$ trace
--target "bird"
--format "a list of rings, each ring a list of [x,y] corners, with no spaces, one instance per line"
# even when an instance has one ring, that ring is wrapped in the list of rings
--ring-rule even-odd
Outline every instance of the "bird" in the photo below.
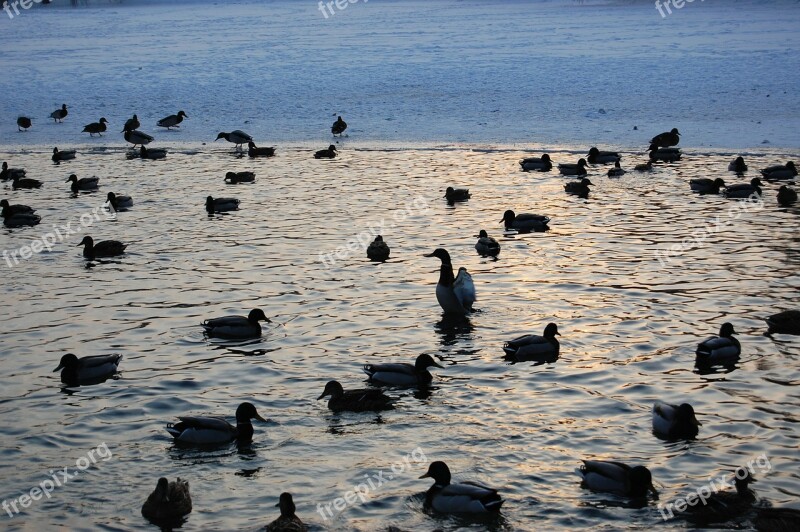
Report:
[[[546,216],[535,214],[522,214],[516,215],[513,210],[506,210],[500,223],[504,223],[506,230],[513,229],[521,233],[532,232],[541,232],[549,229],[548,225],[551,218]]]
[[[137,145],[139,146],[143,146],[153,141],[155,139],[150,135],[142,132],[138,130],[132,130],[128,131],[124,131],[123,135],[125,140],[133,145],[134,149]]]
[[[744,199],[762,195],[762,189],[760,188],[763,184],[758,177],[753,178],[749,184],[738,184],[727,186],[724,192],[725,197],[733,199]]]
[[[167,116],[157,122],[157,126],[161,127],[165,127],[170,130],[173,127],[180,127],[179,125],[183,120],[184,118],[188,118],[184,111],[180,110],[177,114]]]
[[[619,153],[615,152],[599,151],[597,147],[592,147],[589,151],[587,156],[589,164],[595,164],[618,163],[621,158]]]
[[[442,513],[485,513],[498,512],[504,502],[497,490],[473,482],[451,483],[451,473],[448,466],[443,461],[435,461],[430,464],[426,473],[418,478],[433,478],[434,484],[427,490],[424,506]]]
[[[33,214],[36,210],[26,205],[18,204],[9,204],[8,199],[2,199],[0,202],[0,208],[1,208],[10,215],[25,213]]]
[[[521,336],[505,343],[503,347],[505,354],[504,358],[509,361],[516,362],[532,361],[539,362],[550,362],[554,361],[559,357],[560,345],[556,336],[560,336],[556,323],[549,323],[545,328],[542,336],[534,335],[527,335]]]
[[[32,213],[32,211],[28,212],[12,212],[12,206],[8,205],[7,200],[2,200],[6,203],[2,207],[2,214],[3,222],[6,227],[13,228],[28,226],[33,226],[39,224],[41,220],[40,216]],[[15,205],[14,207],[27,207],[20,205]]]
[[[331,131],[334,136],[337,135],[341,136],[343,132],[347,129],[347,125],[340,115],[337,120],[332,124]]]
[[[86,259],[93,260],[96,258],[111,257],[118,256],[124,254],[127,245],[115,240],[110,240],[100,241],[95,244],[91,236],[85,236],[77,246],[84,246],[83,255]]]
[[[450,203],[467,201],[471,196],[469,189],[465,188],[455,188],[449,185],[446,189],[444,198]]]
[[[722,324],[718,336],[713,336],[699,343],[696,352],[697,360],[698,364],[710,365],[719,364],[735,361],[740,356],[741,350],[740,342],[732,335],[736,333],[732,324],[728,322]]]
[[[702,194],[719,194],[721,189],[726,187],[724,180],[720,178],[711,179],[709,178],[698,178],[690,180],[690,187],[692,191]]]
[[[96,133],[101,136],[101,134],[107,130],[107,121],[105,117],[101,117],[98,122],[87,124],[84,128],[82,132],[89,132],[91,137]]]
[[[235,414],[237,426],[232,425],[222,417],[206,416],[185,416],[179,417],[179,423],[168,423],[166,429],[172,436],[176,442],[199,445],[208,444],[219,444],[228,443],[236,440],[240,443],[250,443],[254,432],[251,420],[256,419],[263,422],[268,421],[259,415],[254,405],[248,402],[243,402],[238,407]]]
[[[756,516],[753,522],[755,529],[759,532],[792,532],[800,529],[800,510],[792,508],[761,507],[756,509]]]
[[[749,484],[756,481],[747,468],[740,468],[735,471],[733,480],[735,487],[735,491],[717,491],[712,493],[700,504],[688,505],[681,515],[696,525],[705,526],[714,523],[723,523],[748,513],[756,499],[754,492],[749,488]]]
[[[275,505],[280,508],[281,515],[265,527],[265,532],[306,532],[309,528],[295,515],[296,507],[293,501],[292,495],[288,492],[280,493],[279,502]]]
[[[655,145],[651,145],[649,148],[649,157],[651,161],[656,161],[673,162],[681,159],[682,154],[679,148],[660,148]]]
[[[32,125],[32,121],[31,118],[24,116],[19,116],[16,122],[18,126],[18,131],[28,130]]]
[[[648,172],[652,170],[652,160],[648,160],[646,163],[642,163],[635,165],[634,169],[639,172]]]
[[[338,381],[332,380],[327,383],[322,393],[317,399],[318,401],[329,395],[328,408],[335,412],[349,411],[353,412],[376,411],[392,409],[394,400],[377,389],[361,389],[344,391],[343,387]]]
[[[232,198],[214,198],[209,195],[206,200],[206,209],[209,214],[212,214],[216,212],[225,212],[238,210],[240,202],[238,199]]]
[[[257,338],[261,336],[262,330],[259,322],[263,321],[267,323],[271,323],[271,321],[264,313],[261,309],[254,309],[249,312],[248,316],[235,315],[209,319],[205,321],[201,324],[207,336],[225,339],[242,339]]]
[[[142,159],[157,160],[166,158],[167,154],[167,150],[162,148],[146,148],[143,144],[140,148],[140,158]]]
[[[275,147],[257,147],[253,140],[248,143],[248,155],[250,158],[261,157],[271,157],[275,155]]]
[[[627,173],[621,166],[619,161],[616,161],[615,164],[614,168],[609,169],[607,173],[608,177],[619,177]]]
[[[72,174],[67,178],[66,182],[71,182],[71,189],[73,193],[77,193],[80,191],[84,191],[97,190],[99,183],[99,177],[94,177],[78,178],[76,174]]]
[[[587,197],[590,191],[589,186],[594,184],[587,178],[583,178],[578,181],[571,181],[564,184],[564,188],[567,193],[573,194],[585,197]]]
[[[233,184],[249,182],[255,182],[255,173],[247,171],[242,172],[227,172],[224,181]]]
[[[523,171],[537,171],[546,172],[552,170],[553,164],[549,155],[546,153],[539,158],[533,157],[523,159],[519,161]]]
[[[693,408],[689,403],[683,403],[679,405],[668,404],[657,400],[652,407],[652,421],[653,431],[658,435],[671,439],[692,439],[696,437],[699,431],[698,427],[702,425],[697,419]]]
[[[495,257],[499,254],[501,249],[499,244],[496,239],[489,237],[487,232],[484,230],[480,230],[477,236],[478,240],[475,246],[476,251],[483,256],[490,256]]]
[[[738,157],[729,163],[728,170],[737,173],[742,173],[746,172],[748,168],[742,156],[738,156]]]
[[[443,368],[428,354],[420,354],[416,359],[414,364],[406,363],[392,363],[370,364],[364,366],[363,370],[368,376],[369,380],[373,383],[386,385],[399,386],[426,385],[432,381],[432,376],[426,368],[433,367]]]
[[[332,159],[338,155],[338,151],[334,145],[330,145],[327,149],[315,151],[314,158],[317,159],[327,158]]]
[[[67,150],[61,151],[55,146],[53,150],[52,161],[57,162],[74,159],[76,156],[76,150]]]
[[[122,356],[118,354],[110,355],[104,355],[88,356],[80,358],[70,352],[61,357],[60,363],[52,372],[61,371],[61,382],[68,384],[93,383],[100,382],[108,378],[117,373]]]
[[[15,175],[12,179],[12,187],[14,190],[19,189],[28,189],[41,188],[42,182],[38,180],[29,178],[23,178]]]
[[[107,197],[107,202],[113,211],[117,212],[124,211],[133,206],[133,201],[131,197],[126,195],[118,195],[113,192],[108,192]]]
[[[779,189],[777,195],[777,199],[778,203],[782,206],[787,207],[794,203],[798,200],[798,196],[797,191],[783,184]]]
[[[439,278],[436,288],[436,294],[437,300],[445,313],[463,316],[473,311],[473,304],[476,299],[475,287],[471,277],[465,268],[459,268],[458,276],[454,277],[450,255],[444,248],[438,248],[433,252],[423,256],[430,257],[438,257],[441,261],[441,265]]]
[[[583,465],[575,471],[582,477],[581,487],[594,491],[611,493],[622,496],[634,498],[645,498],[649,490],[657,498],[658,494],[652,483],[652,474],[646,466],[631,466],[624,463],[614,461],[582,460]]]
[[[677,128],[673,128],[671,131],[662,133],[657,135],[651,139],[650,144],[659,147],[669,147],[678,145],[680,141],[680,134]]]
[[[131,118],[126,121],[121,132],[126,133],[124,132],[129,132],[137,130],[141,125],[138,119],[137,114],[134,114]]]
[[[253,138],[248,134],[240,130],[235,130],[229,133],[224,132],[220,132],[215,140],[224,139],[234,144],[237,151],[241,151],[241,145],[247,143],[252,142]]]
[[[63,120],[68,114],[67,105],[63,103],[61,109],[57,109],[50,114],[50,117],[54,119],[54,122],[63,122]]]
[[[188,482],[178,477],[176,481],[169,482],[167,478],[161,477],[158,481],[155,489],[148,497],[144,503],[141,510],[142,515],[153,523],[179,523],[183,517],[191,512],[192,504]]]
[[[568,176],[582,176],[588,174],[586,169],[587,163],[585,159],[581,158],[576,164],[568,163],[563,163],[558,165],[559,172],[563,175]]]
[[[0,180],[6,181],[12,179],[16,176],[20,178],[26,176],[26,170],[18,168],[9,168],[8,163],[4,161],[2,164],[2,169],[0,172]]]
[[[779,180],[790,179],[799,174],[793,161],[789,161],[786,165],[779,165],[773,166],[760,170],[761,176],[768,180]]]
[[[383,262],[389,259],[390,252],[390,248],[384,241],[382,235],[377,235],[372,243],[371,242],[367,248],[367,255],[370,260]]]
[[[800,310],[787,310],[772,315],[765,320],[768,325],[768,331],[770,334],[775,333],[796,335],[800,335]]]

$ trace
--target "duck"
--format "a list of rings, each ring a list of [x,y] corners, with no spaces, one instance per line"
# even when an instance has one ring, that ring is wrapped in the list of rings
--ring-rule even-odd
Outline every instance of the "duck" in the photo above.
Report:
[[[794,203],[798,200],[798,196],[797,191],[783,184],[779,189],[777,194],[777,198],[778,204],[782,206],[787,207]]]
[[[793,161],[789,161],[786,165],[781,165],[771,166],[760,171],[762,177],[768,180],[781,180],[790,179],[799,174]]]
[[[133,201],[131,197],[126,195],[118,195],[113,192],[109,192],[107,195],[107,202],[113,211],[117,212],[124,211],[133,206]]]
[[[471,196],[469,189],[465,188],[455,188],[449,185],[446,189],[444,197],[448,202],[448,203],[461,202],[467,201]]]
[[[473,482],[451,483],[451,473],[448,466],[443,461],[435,461],[430,464],[426,473],[418,478],[433,478],[434,483],[427,491],[424,506],[439,512],[448,514],[457,513],[493,513],[499,511],[504,501],[496,489],[490,488]]]
[[[699,178],[690,180],[690,187],[692,191],[702,194],[719,194],[721,189],[726,187],[724,180],[720,178],[711,179],[709,178]]]
[[[28,226],[33,226],[39,224],[41,220],[41,217],[31,212],[11,212],[11,206],[2,206],[2,214],[3,222],[6,227],[13,228]],[[14,206],[18,208],[23,206]]]
[[[589,185],[595,185],[587,178],[582,178],[581,180],[568,182],[564,184],[564,188],[567,193],[573,194],[585,197],[590,193]]]
[[[680,160],[682,156],[682,154],[679,148],[660,148],[652,144],[649,148],[649,158],[653,161],[657,161],[672,162]]]
[[[587,163],[585,159],[581,158],[576,164],[569,163],[559,164],[558,168],[561,174],[567,176],[580,176],[587,175],[587,171],[586,169]]]
[[[787,310],[772,315],[765,320],[768,325],[768,333],[770,334],[774,333],[796,335],[800,335],[800,310]]]
[[[247,143],[252,142],[253,138],[248,134],[240,130],[235,130],[229,133],[224,132],[220,132],[215,140],[223,139],[234,144],[237,151],[241,151],[241,145]]]
[[[68,109],[66,104],[62,104],[61,108],[57,109],[50,114],[50,117],[54,119],[54,122],[63,122],[63,120],[68,114]]]
[[[102,137],[102,132],[105,132],[107,129],[107,121],[105,117],[101,117],[98,122],[87,124],[84,128],[82,132],[89,132],[92,137],[95,133]]]
[[[377,235],[372,243],[371,242],[367,248],[367,255],[370,260],[383,262],[389,259],[390,252],[390,248],[383,240],[382,235]]]
[[[138,130],[131,130],[129,131],[124,131],[123,135],[125,140],[133,145],[134,149],[137,145],[139,146],[143,146],[148,144],[154,140],[154,137],[148,134],[142,132]]]
[[[254,405],[249,402],[243,402],[238,407],[235,414],[236,426],[232,425],[222,417],[204,416],[187,416],[179,417],[179,423],[168,423],[166,429],[176,442],[199,445],[208,444],[220,444],[229,443],[235,440],[241,443],[251,443],[254,432],[251,420],[256,419],[263,422],[268,422],[259,415]]]
[[[746,172],[748,168],[742,156],[738,156],[738,157],[729,163],[728,170],[740,174]]]
[[[615,164],[614,168],[609,169],[607,173],[608,177],[619,177],[627,173],[621,166],[619,161],[616,161]]]
[[[124,123],[123,129],[121,132],[126,133],[124,132],[129,132],[137,130],[141,125],[138,119],[137,113],[133,115],[133,116]]]
[[[343,132],[347,129],[347,123],[343,120],[341,116],[338,116],[338,119],[332,124],[331,131],[334,136],[338,135],[341,136]]]
[[[366,365],[362,368],[372,383],[395,386],[403,386],[426,385],[432,382],[432,376],[426,368],[433,367],[442,368],[429,354],[420,354],[416,359],[414,364],[406,363],[393,363],[371,364]]]
[[[438,248],[424,257],[438,257],[441,261],[440,275],[436,288],[436,297],[441,307],[445,313],[463,316],[473,311],[473,304],[477,298],[472,278],[465,268],[460,268],[456,278],[453,274],[453,269],[449,253],[444,248]]]
[[[754,177],[749,184],[737,184],[726,187],[724,194],[725,197],[733,199],[746,199],[755,196],[762,196],[762,189],[760,188],[763,184],[758,177]]]
[[[241,172],[227,172],[224,180],[228,183],[233,184],[251,182],[255,182],[255,173],[248,171],[243,171]]]
[[[316,151],[313,158],[318,159],[326,158],[333,159],[338,155],[338,151],[334,145],[330,145],[328,149]]]
[[[122,358],[121,354],[88,356],[80,358],[70,352],[61,357],[60,363],[52,372],[61,371],[61,380],[63,383],[72,384],[84,382],[93,382],[105,380],[118,372],[118,368]]]
[[[98,242],[95,244],[91,236],[85,236],[77,246],[84,246],[83,255],[86,259],[93,260],[98,257],[112,257],[124,254],[127,245],[115,240],[107,240]]]
[[[617,163],[620,161],[621,157],[618,152],[613,152],[601,151],[595,147],[591,147],[587,155],[589,164],[598,164]]]
[[[693,407],[687,403],[683,403],[679,405],[668,404],[657,400],[653,405],[652,410],[652,422],[653,430],[656,434],[669,439],[692,439],[696,437],[699,431],[698,427],[702,425],[697,419]]]
[[[480,230],[477,236],[478,240],[475,246],[476,251],[482,256],[487,256],[496,257],[500,252],[500,245],[495,238],[489,237],[487,232],[484,230]]]
[[[0,172],[0,180],[6,181],[12,179],[16,176],[20,177],[24,177],[26,174],[26,170],[18,168],[9,168],[8,163],[4,161],[2,164],[2,169]]]
[[[157,486],[144,503],[141,510],[142,516],[155,523],[165,523],[180,522],[183,517],[191,512],[192,504],[188,482],[178,477],[176,481],[169,482],[167,478],[162,477],[157,480]]]
[[[387,396],[380,390],[376,389],[361,389],[344,391],[342,385],[337,381],[331,379],[326,385],[322,393],[316,400],[320,400],[329,395],[328,407],[331,411],[336,412],[349,411],[353,412],[376,411],[394,409],[393,405],[394,399]]]
[[[67,150],[61,151],[55,146],[53,150],[52,161],[57,162],[74,159],[76,156],[76,150]]]
[[[142,159],[157,160],[166,158],[167,154],[167,150],[162,148],[146,148],[143,144],[140,148],[140,158]]]
[[[254,309],[249,312],[248,316],[235,315],[209,319],[205,321],[201,324],[207,336],[225,339],[242,339],[257,338],[261,336],[262,330],[259,321],[263,321],[267,323],[271,323],[271,321],[264,313],[261,309]]]
[[[718,336],[713,336],[699,343],[696,352],[697,360],[698,364],[704,364],[711,365],[735,361],[741,355],[741,349],[740,342],[732,335],[736,333],[732,324],[728,322],[722,324]]]
[[[757,481],[747,468],[742,467],[735,470],[733,480],[735,487],[735,491],[718,491],[714,492],[706,498],[703,504],[688,505],[682,516],[695,525],[705,526],[714,523],[723,523],[739,517],[749,512],[756,499],[754,492],[749,488],[749,484]]]
[[[800,510],[792,508],[763,507],[756,509],[756,517],[753,522],[755,529],[759,532],[790,532],[800,530]]]
[[[523,159],[519,161],[523,171],[537,171],[546,172],[552,170],[553,164],[549,154],[545,153],[540,158],[532,157]]]
[[[606,492],[630,498],[642,498],[647,496],[649,490],[657,499],[658,493],[652,483],[652,474],[648,468],[640,465],[634,466],[614,461],[582,460],[583,465],[575,471],[582,477],[581,487],[600,492]]]
[[[651,139],[650,144],[659,147],[669,147],[678,145],[680,141],[680,134],[677,128],[673,128],[671,131],[658,134]]]
[[[509,361],[516,362],[532,361],[543,362],[549,362],[554,361],[559,357],[560,345],[556,337],[561,335],[558,331],[557,324],[553,323],[549,323],[545,328],[542,336],[536,335],[527,335],[521,336],[505,343],[503,347],[505,354],[504,358]]]
[[[8,215],[21,214],[27,213],[28,214],[33,214],[36,210],[26,205],[18,204],[9,204],[8,199],[2,199],[0,202],[0,207],[3,211],[8,213]]]
[[[177,114],[170,115],[162,119],[157,122],[157,126],[161,127],[165,127],[170,130],[173,127],[180,127],[179,125],[183,120],[184,118],[188,118],[184,111],[180,110]]]
[[[642,163],[635,165],[634,169],[639,172],[648,172],[652,171],[653,165],[653,164],[652,160],[648,160],[646,163]]]
[[[70,186],[73,193],[77,193],[80,191],[85,191],[96,190],[99,185],[99,177],[94,177],[78,178],[76,174],[72,174],[67,178],[66,182],[71,182]]]
[[[288,492],[280,493],[279,502],[275,505],[280,508],[280,516],[265,527],[265,532],[306,532],[309,528],[295,515],[296,507],[293,501],[292,495]]]
[[[216,212],[225,212],[238,210],[240,202],[237,198],[214,198],[209,195],[206,200],[206,209],[209,214],[212,214]]]
[[[250,158],[261,157],[271,157],[275,155],[275,147],[257,147],[253,140],[248,143],[248,155]]]
[[[38,180],[29,178],[23,178],[15,175],[12,179],[12,189],[37,189],[42,186],[42,182]]]
[[[18,131],[28,130],[32,126],[32,122],[31,118],[24,116],[19,116],[16,122],[18,126]]]
[[[521,233],[530,232],[541,232],[549,229],[548,225],[551,218],[546,216],[535,214],[522,214],[516,215],[513,210],[506,210],[500,223],[504,223],[506,230],[513,229]]]

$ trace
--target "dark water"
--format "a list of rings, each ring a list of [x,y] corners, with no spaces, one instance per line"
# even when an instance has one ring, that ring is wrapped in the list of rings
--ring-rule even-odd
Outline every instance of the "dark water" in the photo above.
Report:
[[[2,158],[46,183],[38,191],[3,191],[4,198],[36,207],[43,220],[38,227],[0,231],[0,248],[11,252],[72,219],[74,229],[111,191],[133,195],[135,206],[114,220],[96,219],[81,234],[129,243],[128,253],[117,261],[86,264],[74,236],[10,268],[4,261],[0,422],[4,427],[0,469],[3,499],[12,500],[104,445],[96,464],[13,518],[2,515],[3,529],[151,529],[138,512],[159,475],[189,479],[195,508],[184,527],[188,530],[254,529],[275,518],[278,493],[292,491],[301,517],[319,530],[379,530],[395,524],[409,530],[643,528],[662,524],[656,504],[633,510],[623,500],[582,490],[574,470],[583,458],[614,459],[649,465],[665,503],[762,454],[769,458],[769,471],[758,472],[757,493],[776,504],[796,503],[800,491],[797,426],[800,338],[765,335],[764,316],[800,305],[798,207],[778,208],[775,184],[765,186],[764,203],[743,208],[719,196],[694,196],[687,185],[690,178],[721,176],[729,183],[747,181],[725,171],[732,154],[689,153],[680,164],[659,166],[652,174],[608,179],[602,166],[589,172],[595,186],[588,200],[566,195],[559,175],[518,172],[519,149],[472,150],[460,147],[381,150],[344,148],[338,161],[313,161],[307,148],[282,148],[272,160],[237,159],[221,148],[195,145],[175,149],[164,162],[127,161],[119,148],[81,153],[75,161],[53,166],[47,147],[5,150]],[[346,389],[363,385],[360,365],[376,361],[410,361],[427,352],[442,362],[429,393],[397,389],[398,409],[381,414],[332,414],[316,399],[328,379],[339,379]],[[424,514],[421,497],[431,481],[417,479],[432,460],[446,460],[457,478],[477,480],[499,488],[507,501],[498,519],[466,520]],[[163,426],[182,414],[218,413],[230,418],[241,401],[250,399],[270,422],[255,425],[254,445],[201,451],[174,447]],[[479,311],[466,323],[445,321],[434,297],[439,261],[422,256],[440,246],[449,249],[456,267],[466,266],[476,281]],[[54,369],[63,353],[124,355],[121,377],[96,386],[62,389]],[[231,344],[203,339],[199,324],[203,319],[259,307],[275,321],[260,341]],[[692,402],[703,425],[696,442],[663,442],[651,433],[650,410],[653,401]],[[703,375],[694,368],[694,347],[727,320],[739,331],[743,354],[734,370]],[[540,333],[550,320],[560,325],[562,354],[555,364],[503,363],[502,342],[522,333]],[[552,229],[546,233],[503,237],[499,221],[506,208],[550,215]],[[374,486],[336,517],[323,519],[318,509],[370,479]],[[393,252],[386,264],[369,263],[357,238],[371,239],[373,229],[383,235]],[[477,256],[473,237],[482,227],[501,240],[502,251],[497,261]],[[209,218],[203,207],[206,195],[239,197],[242,210]],[[71,173],[100,176],[100,191],[72,198],[65,178]],[[660,262],[654,254],[702,229],[705,242]],[[447,185],[470,186],[471,201],[449,207],[441,196]],[[252,185],[225,186],[222,179],[227,170],[254,170],[258,180]],[[748,154],[751,170],[797,157],[796,153]],[[554,161],[574,161],[576,154],[553,150]],[[642,155],[626,154],[624,167]]]

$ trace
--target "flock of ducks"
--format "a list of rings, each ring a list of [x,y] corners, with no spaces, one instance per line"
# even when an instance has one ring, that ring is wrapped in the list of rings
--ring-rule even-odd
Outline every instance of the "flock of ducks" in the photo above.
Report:
[[[337,380],[327,382],[318,400],[328,397],[327,407],[334,412],[382,411],[394,408],[397,400],[385,394],[380,387],[422,387],[432,383],[431,367],[442,368],[429,354],[420,354],[412,364],[403,362],[368,364],[362,368],[373,388],[345,390]],[[504,501],[496,489],[471,482],[453,483],[447,464],[435,460],[421,478],[432,478],[434,483],[426,493],[425,506],[441,513],[491,513],[499,511]],[[233,442],[248,444],[254,436],[253,420],[265,422],[252,403],[242,402],[235,411],[235,426],[220,416],[182,416],[165,428],[175,442],[191,445],[218,445]],[[583,487],[634,499],[658,496],[648,467],[613,461],[585,460],[577,470]],[[463,266],[455,274],[449,253],[441,247],[426,256],[441,260],[435,296],[446,315],[467,316],[475,310],[476,290],[472,277]],[[142,515],[158,524],[180,522],[192,509],[188,481],[179,478],[172,482],[162,477],[142,507]],[[735,493],[724,492],[714,493],[705,505],[688,508],[686,518],[695,523],[725,522],[745,507],[750,508],[757,500],[747,485],[755,480],[750,473],[737,481]],[[116,374],[123,355],[104,355],[81,357],[65,353],[55,371],[60,371],[61,381],[69,385],[97,384]],[[657,436],[672,440],[688,440],[698,436],[700,424],[690,403],[675,405],[656,401],[652,409],[652,429]],[[549,322],[541,335],[529,334],[510,340],[503,346],[506,361],[550,363],[559,357],[558,325]],[[567,192],[586,196],[592,183],[587,176],[590,165],[615,164],[607,173],[611,178],[625,174],[619,153],[592,149],[576,163],[557,164],[560,174],[580,178],[564,185]],[[247,316],[226,316],[209,319],[200,324],[208,337],[228,339],[259,338],[262,334],[261,322],[272,323],[261,309],[252,309]],[[698,343],[696,354],[698,367],[734,364],[742,352],[732,324],[725,322],[717,335]],[[753,178],[750,183],[727,186],[721,178],[691,180],[691,190],[704,194],[724,193],[729,198],[745,198],[762,194],[760,178]],[[635,166],[636,171],[651,172],[654,161],[675,161],[681,158],[678,129],[654,136],[649,145],[649,161]],[[124,139],[135,146],[128,158],[158,159],[166,157],[166,150],[145,148],[154,138],[138,130],[140,124],[136,114],[123,125]],[[506,210],[500,222],[504,227],[521,233],[547,231],[550,217]],[[280,515],[266,530],[301,531],[307,528],[296,515],[292,495],[286,491],[279,496]],[[11,227],[36,225],[41,220],[29,206],[9,204],[4,198],[0,203],[5,224]],[[127,246],[119,241],[95,242],[87,235],[80,243],[85,259],[120,256]],[[257,147],[252,137],[240,130],[219,133],[217,137],[233,144],[238,152],[247,143],[249,157],[272,157],[275,147]],[[800,334],[800,310],[790,310],[768,317],[769,333]],[[758,518],[762,523],[781,522],[800,527],[800,512],[788,509],[761,508]],[[11,168],[4,161],[0,178],[13,181],[13,188],[38,188],[42,183],[25,177],[26,170]],[[793,162],[760,170],[766,181],[789,180],[798,174]],[[523,171],[549,172],[555,166],[549,154],[520,160]],[[481,229],[474,249],[483,256],[498,256],[501,245]],[[210,213],[238,210],[238,199],[206,197],[206,210]],[[367,257],[375,261],[387,261],[391,250],[379,234],[367,249]],[[98,189],[99,178],[79,178],[73,173],[67,180],[73,193]],[[131,197],[108,192],[107,203],[115,212],[133,206]],[[444,198],[451,204],[466,201],[472,196],[468,189],[447,187]],[[233,184],[255,181],[253,172],[227,172],[224,181]],[[157,121],[158,127],[177,128],[187,115],[182,111]],[[108,121],[104,118],[83,128],[91,135],[105,133]],[[784,185],[779,192],[779,201],[786,205],[797,200],[796,192]],[[52,159],[57,163],[75,158],[75,150],[61,151],[54,147]],[[748,170],[742,156],[731,162],[728,169],[740,175]],[[331,128],[332,134],[341,136],[348,126],[340,115]],[[334,158],[338,152],[333,144],[327,150],[316,151],[314,158]],[[49,115],[58,123],[69,115],[66,104]],[[29,117],[18,117],[17,124],[21,132],[33,124]]]

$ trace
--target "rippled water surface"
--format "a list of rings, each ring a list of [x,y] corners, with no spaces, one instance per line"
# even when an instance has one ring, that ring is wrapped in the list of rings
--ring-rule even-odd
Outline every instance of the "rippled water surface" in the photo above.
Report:
[[[564,194],[562,176],[519,172],[518,158],[531,154],[509,146],[480,151],[469,147],[357,148],[344,142],[339,160],[314,161],[307,147],[280,147],[272,160],[242,160],[219,146],[177,145],[165,161],[126,160],[122,148],[83,150],[75,161],[53,166],[47,147],[3,149],[3,157],[45,183],[39,191],[14,191],[3,183],[3,198],[36,207],[43,220],[38,227],[0,230],[0,248],[11,252],[70,220],[74,229],[111,191],[133,195],[135,206],[115,219],[97,218],[81,233],[130,244],[119,260],[88,263],[81,255],[76,235],[12,267],[4,262],[0,421],[4,427],[0,466],[4,498],[11,501],[104,442],[112,454],[2,525],[5,529],[150,529],[139,508],[160,475],[189,479],[195,503],[186,530],[256,529],[275,517],[278,493],[293,492],[300,516],[318,530],[379,530],[395,524],[409,530],[643,528],[662,523],[655,501],[637,510],[614,498],[581,490],[574,468],[586,457],[648,463],[664,503],[765,452],[772,469],[759,475],[758,494],[778,505],[797,504],[800,488],[797,427],[800,337],[765,335],[764,316],[800,305],[798,207],[780,208],[775,201],[776,184],[766,184],[763,204],[747,205],[689,192],[688,180],[697,177],[722,177],[728,182],[750,181],[725,171],[733,154],[691,152],[679,164],[661,165],[651,174],[609,179],[601,166],[589,171],[595,186],[588,200]],[[361,364],[379,361],[409,361],[426,352],[442,362],[429,391],[393,390],[398,408],[381,414],[331,414],[317,398],[327,380],[338,379],[347,388],[364,386]],[[417,479],[432,460],[446,460],[457,479],[474,479],[499,488],[506,501],[499,518],[473,521],[430,515],[421,506],[430,481]],[[251,400],[269,423],[257,423],[251,447],[196,450],[175,447],[163,427],[181,414],[217,413],[231,418],[241,401]],[[479,310],[466,322],[445,320],[434,296],[439,260],[422,256],[442,246],[475,277]],[[119,378],[95,386],[63,388],[53,370],[64,353],[124,355]],[[198,324],[205,318],[262,308],[274,321],[259,341],[232,344],[205,339]],[[664,442],[651,434],[650,407],[655,399],[693,404],[703,425],[696,442]],[[502,343],[518,334],[540,333],[551,320],[560,326],[562,351],[556,363],[510,365],[502,360]],[[704,375],[694,368],[694,347],[726,321],[734,323],[742,344],[742,358],[734,369]],[[504,236],[499,221],[506,208],[551,216],[550,232]],[[324,519],[317,509],[380,473],[367,502],[351,504],[335,518]],[[360,243],[379,231],[392,249],[388,263],[370,263]],[[207,195],[239,197],[240,211],[208,217],[203,202]],[[503,250],[495,261],[474,252],[475,235],[482,228],[499,239]],[[65,177],[99,175],[100,191],[71,197]],[[654,255],[697,231],[705,240],[662,262]],[[747,154],[751,170],[798,156],[778,152]],[[473,198],[450,207],[441,196],[447,185],[469,186]],[[224,185],[227,170],[254,170],[258,179],[251,185]],[[577,151],[551,150],[555,161],[575,161]],[[642,155],[626,153],[624,167]]]

